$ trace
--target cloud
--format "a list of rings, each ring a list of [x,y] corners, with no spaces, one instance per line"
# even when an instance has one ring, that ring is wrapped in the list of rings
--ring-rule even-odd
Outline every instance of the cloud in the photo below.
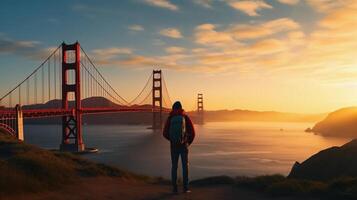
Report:
[[[222,45],[234,42],[233,36],[228,33],[216,31],[216,26],[212,24],[203,24],[198,26],[197,26],[195,30],[195,42],[199,44],[208,45]]]
[[[286,42],[281,40],[275,39],[266,39],[257,42],[249,46],[248,46],[246,50],[257,55],[261,55],[272,54],[279,52],[281,52],[288,49],[289,47]]]
[[[281,18],[265,22],[249,24],[237,24],[231,25],[227,28],[222,30],[218,30],[217,26],[213,24],[204,24],[200,25],[195,28],[194,36],[196,43],[208,46],[224,46],[234,48],[241,46],[246,40],[250,40],[268,37],[280,33],[287,32],[301,29],[300,28],[300,25],[296,22],[291,19],[287,18]]]
[[[279,2],[283,4],[294,5],[299,3],[301,1],[299,0],[278,0]]]
[[[29,52],[36,49],[39,43],[38,41],[14,41],[14,40],[3,37],[1,37],[0,40],[0,53],[5,54],[26,54],[26,52]]]
[[[134,25],[130,25],[128,28],[129,30],[134,31],[144,31],[144,30],[143,26],[135,24]]]
[[[186,49],[181,47],[175,46],[170,46],[172,47],[167,47],[165,50],[166,52],[172,54],[183,53],[185,50]]]
[[[228,1],[228,5],[237,10],[239,10],[250,16],[259,16],[258,11],[264,9],[270,9],[274,8],[270,5],[261,0],[247,0],[239,1],[233,0],[235,1]]]
[[[212,8],[212,0],[193,0],[193,2],[197,4],[206,8]]]
[[[299,24],[293,20],[288,18],[279,18],[281,19],[277,19],[262,23],[258,24],[242,24],[234,25],[230,28],[229,32],[236,38],[241,39],[254,39],[269,36],[277,33],[291,30],[295,30],[300,28]]]
[[[4,35],[0,34],[0,54],[6,54],[4,55],[10,54],[24,57],[35,60],[42,60],[48,57],[57,47],[53,47],[43,48],[39,45],[42,44],[38,41],[28,40],[16,40],[9,38]]]
[[[144,1],[150,5],[163,8],[175,11],[180,9],[179,8],[179,7],[167,0],[146,0]]]
[[[328,12],[337,8],[344,7],[342,6],[347,6],[348,4],[353,3],[354,0],[306,0],[307,3],[311,5],[314,9],[320,12]]]
[[[192,36],[187,36],[187,40],[192,39],[192,44],[185,46],[156,46],[165,52],[161,55],[151,55],[134,52],[130,49],[115,47],[93,50],[92,53],[103,58],[108,57],[110,59],[94,60],[100,64],[123,67],[142,68],[151,68],[155,66],[161,66],[165,69],[195,71],[210,73],[215,72],[225,72],[242,74],[246,77],[264,74],[280,74],[289,75],[283,77],[299,77],[316,80],[320,79],[325,81],[332,80],[344,81],[353,79],[357,73],[357,69],[353,69],[357,64],[357,59],[355,55],[355,49],[357,49],[357,2],[346,4],[337,0],[338,5],[329,0],[321,1],[305,0],[319,12],[319,18],[314,22],[315,27],[305,31],[304,26],[289,18],[281,18],[265,21],[260,20],[247,23],[239,23],[226,25],[209,23],[197,25]],[[173,38],[182,38],[181,32],[175,28],[168,28],[160,31],[161,35]],[[16,44],[21,46],[38,45],[29,43]],[[160,40],[155,40],[155,43],[162,44]],[[260,9],[253,9],[256,14]],[[251,1],[256,3],[261,1]]]
[[[113,47],[109,47],[111,48],[97,49],[92,50],[92,53],[94,57],[102,60],[105,59],[111,59],[117,56],[122,55],[132,54],[133,52],[133,50],[129,48],[123,48]]]
[[[181,33],[178,29],[174,28],[168,28],[160,30],[159,34],[167,37],[178,39],[183,37]]]

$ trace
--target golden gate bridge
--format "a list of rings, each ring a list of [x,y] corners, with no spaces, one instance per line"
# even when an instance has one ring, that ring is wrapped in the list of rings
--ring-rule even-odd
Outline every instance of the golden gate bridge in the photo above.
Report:
[[[172,103],[168,91],[166,83],[161,70],[153,70],[146,83],[143,88],[136,97],[129,101],[123,98],[109,83],[100,72],[94,63],[83,49],[78,42],[71,44],[61,43],[32,73],[12,89],[0,98],[0,128],[2,131],[17,137],[20,141],[24,139],[23,126],[23,119],[57,117],[61,117],[62,125],[62,140],[60,146],[60,150],[67,151],[83,151],[85,147],[82,136],[82,115],[104,113],[131,112],[145,112],[152,113],[152,127],[154,131],[162,129],[163,113],[168,113]],[[92,97],[103,97],[109,101],[105,107],[83,102]],[[202,103],[198,103],[198,113],[202,113],[203,107]],[[202,102],[202,97],[200,93],[198,101]]]

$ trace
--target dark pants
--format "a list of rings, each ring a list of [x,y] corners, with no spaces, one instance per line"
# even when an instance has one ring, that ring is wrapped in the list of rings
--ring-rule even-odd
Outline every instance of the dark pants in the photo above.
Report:
[[[188,189],[188,148],[185,146],[179,146],[171,145],[171,154],[172,168],[171,173],[172,183],[173,187],[177,187],[177,174],[178,162],[180,155],[181,157],[182,166],[183,180],[183,185],[184,189]]]

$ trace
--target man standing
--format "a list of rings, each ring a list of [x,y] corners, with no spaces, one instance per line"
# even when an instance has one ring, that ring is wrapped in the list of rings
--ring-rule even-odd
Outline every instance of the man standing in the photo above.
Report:
[[[163,131],[163,135],[166,139],[170,141],[171,158],[172,164],[171,175],[173,188],[173,192],[176,193],[178,192],[177,183],[177,176],[178,160],[181,155],[182,168],[183,178],[183,188],[185,193],[189,193],[190,191],[188,187],[188,148],[194,140],[195,136],[195,131],[192,122],[189,117],[185,114],[181,104],[178,100],[173,105],[169,116],[167,120]]]

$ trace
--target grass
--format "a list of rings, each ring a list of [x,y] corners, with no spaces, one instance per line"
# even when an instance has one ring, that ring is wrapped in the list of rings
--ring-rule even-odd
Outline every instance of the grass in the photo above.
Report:
[[[138,175],[107,165],[93,162],[70,153],[56,152],[41,149],[35,146],[20,142],[9,136],[0,133],[0,195],[9,195],[30,192],[40,192],[55,189],[67,183],[74,182],[77,178],[84,177],[105,176],[120,177],[128,179],[132,179],[148,181],[153,181],[150,177]]]
[[[221,176],[211,177],[193,181],[191,181],[191,184],[197,186],[205,186],[222,184],[227,185],[232,185],[232,187],[243,188],[256,191],[272,197],[297,197],[306,198],[312,197],[326,199],[357,199],[357,177],[343,177],[333,180],[324,182],[307,180],[289,179],[281,175],[264,175],[266,176],[248,177],[235,177]]]

